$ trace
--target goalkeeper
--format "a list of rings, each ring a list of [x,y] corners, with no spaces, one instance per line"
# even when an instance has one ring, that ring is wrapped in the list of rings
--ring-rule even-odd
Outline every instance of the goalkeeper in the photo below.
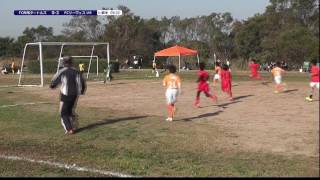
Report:
[[[80,94],[83,95],[86,89],[86,84],[84,79],[78,70],[73,67],[72,57],[64,57],[63,62],[64,68],[61,69],[56,73],[51,82],[50,87],[52,89],[56,88],[61,83],[60,94],[60,107],[61,119],[61,123],[65,130],[65,134],[73,134],[77,127],[77,121],[74,109],[76,106],[77,100]]]

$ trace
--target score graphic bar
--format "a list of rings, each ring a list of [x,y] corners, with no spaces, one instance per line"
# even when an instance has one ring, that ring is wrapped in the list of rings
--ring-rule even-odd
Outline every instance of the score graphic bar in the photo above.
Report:
[[[95,15],[102,16],[117,16],[122,15],[122,10],[14,10],[14,15],[33,15],[31,16],[38,15],[69,15],[73,16],[88,15],[92,15],[97,16]]]

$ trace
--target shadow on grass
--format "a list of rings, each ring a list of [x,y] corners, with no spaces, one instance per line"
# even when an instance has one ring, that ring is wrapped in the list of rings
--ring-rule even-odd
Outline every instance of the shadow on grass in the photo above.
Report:
[[[245,95],[241,96],[235,97],[232,99],[237,100],[249,97],[253,96],[255,95]]]
[[[298,91],[298,89],[292,89],[290,90],[286,90],[281,93],[288,93]]]
[[[233,101],[226,103],[217,105],[219,106],[217,107],[220,107],[224,109],[227,108],[228,105],[235,104],[243,101],[239,101],[239,99],[242,99],[253,96],[255,95],[244,95],[242,96],[235,97],[234,96]]]
[[[136,116],[132,117],[128,117],[112,119],[106,119],[100,120],[96,122],[80,128],[76,130],[76,133],[78,133],[82,131],[87,130],[93,129],[98,127],[101,126],[109,124],[117,123],[117,122],[133,120],[142,119],[147,117],[149,116]]]
[[[120,82],[116,83],[111,81],[112,82],[107,82],[106,85],[119,85],[130,84],[127,82]]]
[[[270,86],[268,85],[273,82],[270,81],[265,81],[260,84],[268,86]]]
[[[224,111],[219,110],[219,111],[211,113],[208,113],[200,115],[194,117],[184,118],[176,121],[191,121],[197,119],[209,117],[216,116]]]
[[[214,105],[205,106],[201,106],[200,108],[204,108],[209,107],[216,106],[224,108],[224,109],[227,108],[228,105],[234,104],[239,102],[243,102],[241,101],[237,101],[237,100],[253,96],[255,95],[245,95],[241,96],[235,97],[232,99],[234,100],[226,103]]]
[[[227,108],[228,105],[235,104],[243,101],[234,101],[236,100],[229,102],[217,105],[219,106],[217,107],[220,107],[224,109]]]

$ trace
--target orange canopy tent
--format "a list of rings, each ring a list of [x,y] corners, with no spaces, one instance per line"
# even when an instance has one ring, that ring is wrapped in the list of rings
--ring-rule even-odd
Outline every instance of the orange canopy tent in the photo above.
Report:
[[[199,65],[199,59],[198,52],[195,50],[189,49],[181,46],[175,45],[175,46],[159,51],[154,54],[154,59],[155,61],[155,57],[160,56],[178,56],[179,58],[179,72],[180,70],[180,60],[181,56],[193,55],[194,57],[196,54],[198,62]]]

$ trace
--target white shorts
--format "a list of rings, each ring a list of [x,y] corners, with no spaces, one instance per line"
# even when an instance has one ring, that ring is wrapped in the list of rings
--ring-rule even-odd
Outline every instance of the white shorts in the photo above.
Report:
[[[319,82],[310,82],[310,87],[314,88],[315,87],[319,89]]]
[[[220,75],[219,74],[215,74],[214,76],[214,80],[220,80]]]
[[[166,90],[166,98],[167,104],[173,104],[177,102],[178,93],[178,89],[170,89],[170,88]]]
[[[280,76],[276,76],[275,75],[274,80],[276,84],[281,84],[282,80],[282,77]]]

